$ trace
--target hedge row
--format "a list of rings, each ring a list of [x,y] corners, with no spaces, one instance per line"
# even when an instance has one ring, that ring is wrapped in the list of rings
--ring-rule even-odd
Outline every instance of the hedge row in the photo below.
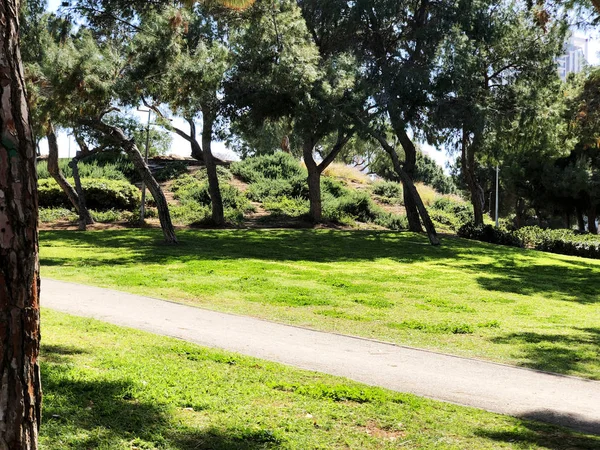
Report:
[[[600,259],[600,236],[596,235],[578,233],[572,230],[565,229],[553,230],[545,229],[535,226],[525,227],[515,231],[511,231],[489,225],[475,227],[472,222],[462,226],[458,232],[458,236],[496,244],[528,248],[554,253],[591,258]]]
[[[127,181],[121,180],[85,178],[81,180],[88,208],[98,210],[108,210],[112,209],[134,211],[140,203],[141,195],[140,190]],[[39,203],[40,207],[51,208],[63,207],[66,208],[71,208],[72,206],[66,195],[53,179],[42,179],[38,181]],[[69,182],[74,185],[72,178]]]

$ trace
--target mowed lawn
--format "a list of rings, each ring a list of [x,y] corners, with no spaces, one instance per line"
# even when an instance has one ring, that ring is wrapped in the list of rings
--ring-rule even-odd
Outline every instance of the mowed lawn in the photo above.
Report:
[[[444,238],[441,247],[430,247],[425,237],[417,234],[371,231],[301,230],[197,230],[179,231],[180,246],[162,245],[159,230],[107,230],[82,233],[69,231],[45,231],[41,233],[41,254],[42,276],[57,279],[101,286],[178,301],[210,309],[254,316],[285,323],[354,335],[567,374],[600,379],[600,261],[485,244],[456,238]]]
[[[557,427],[438,402],[358,384],[342,378],[313,373],[221,351],[208,349],[168,338],[43,310],[42,376],[44,385],[44,417],[40,434],[42,450],[90,449],[109,450],[161,450],[358,449],[428,448],[433,449],[521,449],[540,448],[563,449],[597,449],[600,445],[600,437],[583,435]]]

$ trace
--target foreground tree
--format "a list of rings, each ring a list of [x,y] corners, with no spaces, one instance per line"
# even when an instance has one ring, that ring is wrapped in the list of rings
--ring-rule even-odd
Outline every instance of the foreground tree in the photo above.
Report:
[[[3,325],[0,332],[0,447],[11,450],[36,449],[41,413],[41,390],[39,360],[39,291],[40,285],[39,272],[37,224],[38,219],[35,162],[36,155],[25,91],[24,76],[19,47],[19,12],[20,2],[16,0],[2,0],[0,4],[0,38],[0,96],[3,100],[0,106],[0,320]]]

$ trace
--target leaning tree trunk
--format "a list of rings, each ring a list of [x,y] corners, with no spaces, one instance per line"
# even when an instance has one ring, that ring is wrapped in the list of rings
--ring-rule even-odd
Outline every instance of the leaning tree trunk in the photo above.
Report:
[[[204,161],[206,166],[209,189],[209,193],[211,198],[212,216],[213,223],[218,226],[224,225],[225,221],[224,216],[224,211],[221,193],[219,183],[216,163],[211,151],[212,139],[212,135],[214,120],[209,114],[203,114],[202,146]]]
[[[403,185],[403,192],[404,204],[409,225],[409,230],[415,232],[422,232],[421,222],[419,218],[419,212],[418,203],[415,199],[414,195],[411,191],[414,185],[413,181],[416,163],[416,149],[413,143],[403,129],[399,137],[402,146],[405,153],[405,161],[403,167],[403,169],[409,179],[409,183],[408,184],[401,180]]]
[[[78,210],[79,212],[78,227],[80,231],[86,231],[87,225],[94,223],[93,219],[90,214],[86,204],[85,197],[81,182],[78,166],[78,159],[74,158],[69,164],[72,170],[74,179],[75,187],[78,197]]]
[[[134,141],[127,138],[123,131],[120,128],[108,125],[100,120],[87,121],[88,125],[103,133],[124,150],[128,155],[137,171],[154,198],[157,208],[162,231],[166,242],[173,244],[177,243],[174,227],[171,220],[167,201],[160,186],[153,176],[143,157]]]
[[[404,163],[402,167],[404,171],[408,176],[410,180],[409,185],[402,182],[403,186],[403,194],[404,204],[409,225],[409,230],[415,232],[422,232],[418,203],[415,201],[414,196],[411,192],[411,185],[414,185],[413,179],[416,167],[416,156],[417,150],[414,143],[406,132],[406,125],[400,120],[401,114],[400,108],[392,101],[389,106],[393,129],[404,151],[405,156]]]
[[[19,28],[18,19],[20,2],[16,0],[0,0],[0,242],[0,448],[10,450],[36,449],[41,415],[41,386],[39,362],[40,327],[39,300],[40,289],[37,228],[38,222],[38,206],[36,182],[36,152],[30,124],[18,38]]]
[[[85,220],[85,224],[92,224],[94,222],[87,208],[81,209],[81,204],[77,190],[72,187],[60,170],[58,161],[59,159],[59,152],[57,138],[52,123],[49,123],[46,135],[47,136],[49,151],[48,159],[47,163],[49,172],[66,195],[70,202],[81,217]]]
[[[429,240],[432,245],[440,245],[440,241],[438,237],[434,225],[422,200],[409,174],[405,171],[400,163],[398,156],[394,149],[390,148],[385,148],[386,151],[392,160],[393,166],[403,185],[404,193],[406,198],[407,193],[416,206],[418,212],[422,220],[426,230]]]
[[[321,188],[320,183],[321,173],[318,166],[313,158],[313,152],[314,146],[311,141],[306,141],[303,146],[303,157],[308,173],[307,181],[309,192],[309,214],[310,218],[313,223],[318,223],[322,221],[322,207]]]

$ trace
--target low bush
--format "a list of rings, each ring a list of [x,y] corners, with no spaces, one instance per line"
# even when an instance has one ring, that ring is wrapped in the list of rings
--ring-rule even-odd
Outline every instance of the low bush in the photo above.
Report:
[[[79,172],[81,178],[105,179],[116,180],[126,180],[138,177],[131,162],[124,156],[115,156],[111,159],[102,159],[104,160],[93,159],[88,162],[81,161],[78,165]],[[37,163],[38,178],[39,180],[52,178],[47,168],[47,161],[41,161]],[[71,159],[59,159],[59,167],[63,175],[68,178],[72,178],[73,174],[69,164]]]
[[[600,259],[600,235],[582,234],[566,229],[549,230],[535,226],[525,227],[512,232],[502,228],[496,228],[490,225],[475,227],[471,222],[459,228],[458,236],[497,244],[529,248],[554,253],[598,259]]]
[[[76,213],[69,209],[61,207],[52,207],[48,208],[44,207],[39,207],[39,218],[40,222],[45,223],[60,221],[76,221],[78,217]]]
[[[121,211],[113,209],[104,211],[96,211],[90,210],[90,214],[95,222],[104,223],[111,223],[129,219],[127,217],[133,213],[126,211]],[[138,215],[139,218],[139,212]]]
[[[308,188],[305,176],[296,176],[289,179],[270,179],[262,178],[255,182],[251,183],[247,191],[247,195],[251,200],[263,202],[267,199],[280,198],[284,197],[308,199]]]
[[[306,178],[306,171],[294,157],[284,152],[277,152],[270,155],[266,155],[249,158],[232,164],[231,171],[234,175],[238,176],[248,183],[254,183],[264,179],[289,179],[301,177]]]
[[[301,198],[292,198],[285,196],[282,197],[269,197],[263,202],[263,206],[266,210],[279,215],[284,215],[292,217],[299,217],[309,213],[309,204],[308,200]]]
[[[472,206],[468,203],[455,200],[449,197],[440,197],[434,201],[429,210],[430,215],[433,220],[438,223],[449,228],[453,231],[457,231],[464,225],[472,220]]]
[[[211,211],[210,207],[200,205],[199,203],[189,202],[181,205],[174,205],[170,206],[170,212],[173,222],[178,225],[189,225],[197,223],[205,223],[211,216]]]
[[[523,246],[549,252],[562,254],[600,259],[600,236],[586,233],[578,233],[572,230],[566,229],[555,229],[557,230],[544,229],[537,226],[528,226],[515,231],[514,233],[520,240]]]
[[[384,212],[382,211],[377,217],[374,222],[378,225],[395,231],[405,230],[408,229],[408,221],[406,216],[401,216],[396,214]]]
[[[194,177],[189,175],[185,175],[175,180],[171,187],[175,198],[179,200],[183,203],[194,202],[204,206],[211,206],[211,200],[208,183],[207,181],[201,181]],[[237,188],[227,183],[220,183],[220,190],[224,208],[228,208],[241,211],[242,213],[253,209],[248,200]]]
[[[469,222],[460,227],[457,234],[461,237],[495,244],[519,247],[522,245],[520,239],[511,232],[502,228],[497,228],[491,225],[477,226],[472,222]]]
[[[373,193],[387,199],[397,199],[401,200],[403,195],[403,189],[401,184],[396,182],[388,181],[380,181],[373,184]]]
[[[85,194],[87,206],[91,209],[100,210],[108,210],[112,209],[123,210],[132,210],[136,208],[140,201],[141,195],[139,189],[125,180],[96,179],[84,179],[80,180]],[[72,206],[69,201],[67,196],[53,179],[40,179],[38,183],[39,203],[40,207],[52,208],[53,207],[63,207],[68,208]],[[72,185],[73,180],[69,180]]]

